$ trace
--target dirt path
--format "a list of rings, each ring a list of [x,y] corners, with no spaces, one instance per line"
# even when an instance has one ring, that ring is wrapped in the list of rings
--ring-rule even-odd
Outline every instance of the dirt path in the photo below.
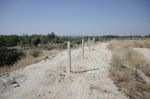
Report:
[[[106,47],[107,43],[102,43],[97,45],[92,49],[94,50],[89,51],[87,47],[85,47],[85,58],[81,58],[81,49],[72,50],[72,73],[68,73],[67,70],[67,52],[65,51],[56,55],[51,55],[48,59],[44,61],[44,60],[39,63],[31,65],[25,68],[19,70],[14,73],[9,74],[1,75],[0,80],[1,85],[0,86],[0,99],[127,99],[127,98],[124,94],[117,90],[119,89],[114,85],[112,79],[108,78],[109,72],[109,64],[111,57],[111,53]],[[12,84],[13,80],[17,81]],[[15,86],[16,83],[19,86]]]

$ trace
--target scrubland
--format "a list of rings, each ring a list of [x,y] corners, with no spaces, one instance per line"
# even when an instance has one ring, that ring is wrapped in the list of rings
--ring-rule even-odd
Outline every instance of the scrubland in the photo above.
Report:
[[[110,78],[112,78],[113,79],[115,84],[119,87],[119,90],[123,92],[132,99],[148,99],[150,96],[150,60],[143,56],[149,54],[150,54],[149,52],[146,53],[143,48],[150,48],[150,40],[114,40],[110,42],[111,43],[107,46],[113,53],[112,59],[111,61],[110,74]],[[135,49],[139,48],[141,49],[137,50]],[[140,50],[144,53],[141,53],[139,50]]]

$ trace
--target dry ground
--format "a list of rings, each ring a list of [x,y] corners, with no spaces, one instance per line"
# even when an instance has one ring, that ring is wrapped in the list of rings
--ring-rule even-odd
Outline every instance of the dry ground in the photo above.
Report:
[[[108,50],[106,46],[108,44],[104,43],[100,43],[93,47],[93,49],[89,51],[87,47],[85,47],[85,56],[83,59],[81,56],[81,49],[73,49],[72,52],[72,72],[68,74],[67,61],[67,51],[62,52],[48,57],[49,58],[40,62],[20,69],[15,72],[2,74],[0,76],[0,99],[126,99],[129,97],[125,96],[121,91],[120,92],[112,80],[108,77],[111,57],[112,54],[110,50]]]

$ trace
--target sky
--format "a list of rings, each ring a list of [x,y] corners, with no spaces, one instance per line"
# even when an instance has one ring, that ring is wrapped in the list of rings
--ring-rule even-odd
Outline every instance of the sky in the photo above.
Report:
[[[150,34],[150,0],[0,0],[0,35],[6,35],[15,34],[19,35],[26,34],[32,35],[30,34],[43,34],[45,35],[49,33],[53,32],[57,35],[62,36],[91,36],[114,35],[146,35]]]

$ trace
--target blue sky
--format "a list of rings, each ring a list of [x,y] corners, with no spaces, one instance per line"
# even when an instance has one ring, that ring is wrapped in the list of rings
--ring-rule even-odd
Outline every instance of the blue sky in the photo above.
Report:
[[[6,35],[11,34],[15,34],[22,35],[23,33],[28,34],[47,34],[53,32],[57,35],[68,35],[73,36],[73,35],[77,36],[78,35],[97,36],[113,34],[114,35],[146,35],[150,34],[150,0],[0,0],[0,34]]]

